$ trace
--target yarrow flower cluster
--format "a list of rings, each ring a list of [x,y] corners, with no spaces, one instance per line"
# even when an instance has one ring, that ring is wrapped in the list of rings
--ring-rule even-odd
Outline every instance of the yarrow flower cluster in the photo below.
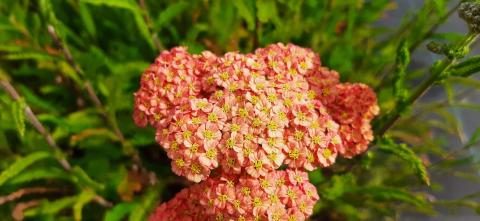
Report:
[[[143,74],[140,88],[135,94],[134,120],[138,126],[150,125],[156,129],[156,140],[166,150],[168,157],[172,159],[172,168],[175,173],[195,182],[206,181],[183,191],[172,201],[181,201],[180,197],[197,193],[195,189],[202,188],[206,185],[220,185],[222,179],[230,176],[245,180],[259,181],[283,173],[274,171],[284,164],[291,170],[313,170],[319,167],[327,167],[334,163],[338,155],[350,158],[365,151],[369,143],[373,138],[369,121],[378,113],[375,93],[364,84],[340,84],[338,73],[321,66],[319,57],[312,50],[299,47],[291,44],[285,45],[278,43],[259,49],[249,55],[230,51],[220,58],[208,51],[198,55],[190,55],[185,47],[178,47],[161,53],[154,63]],[[211,172],[217,168],[221,177],[210,177]],[[283,209],[294,208],[289,204],[283,204]],[[162,207],[175,207],[173,202]],[[247,212],[256,216],[262,212]],[[233,217],[240,217],[237,211]],[[169,220],[161,218],[154,220]],[[189,206],[196,207],[190,202]]]
[[[237,220],[241,221],[252,220],[270,220],[274,221],[285,220],[305,220],[312,212],[314,205],[319,198],[315,186],[309,183],[306,172],[289,169],[285,171],[271,171],[267,173],[265,177],[259,179],[248,176],[229,175],[212,178],[212,176],[205,181],[182,190],[175,198],[157,208],[154,213],[150,216],[150,220],[180,221],[187,220]]]

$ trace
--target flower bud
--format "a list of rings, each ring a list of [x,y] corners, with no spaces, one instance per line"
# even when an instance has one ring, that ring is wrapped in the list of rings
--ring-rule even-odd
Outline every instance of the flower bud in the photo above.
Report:
[[[480,2],[476,1],[468,1],[470,2],[465,2],[461,3],[458,10],[459,16],[467,22],[471,30],[472,31],[478,33],[480,32]]]

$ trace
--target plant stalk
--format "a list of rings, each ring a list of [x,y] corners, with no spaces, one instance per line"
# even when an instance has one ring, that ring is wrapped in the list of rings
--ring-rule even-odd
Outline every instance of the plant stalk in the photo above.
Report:
[[[35,128],[44,138],[47,142],[50,147],[54,150],[54,152],[60,153],[62,152],[60,148],[55,141],[51,135],[45,128],[41,123],[33,112],[28,104],[25,104],[24,112],[28,120]],[[10,96],[14,101],[18,101],[22,98],[9,81],[5,80],[0,80],[0,84],[2,87]],[[70,164],[65,157],[61,156],[57,156],[57,159],[64,170],[68,172],[72,172],[72,168]],[[96,194],[94,200],[101,205],[105,207],[111,207],[113,204],[102,197]]]
[[[420,98],[457,62],[457,57],[447,57],[441,62],[442,68],[436,70],[424,81],[420,85],[414,92],[410,94],[406,100],[400,104],[397,103],[396,107],[389,113],[383,117],[383,122],[379,127],[375,128],[375,133],[377,137],[382,137],[388,129],[390,129],[399,118],[402,113],[406,107],[410,106],[416,102]],[[465,38],[453,47],[453,50],[457,50],[465,47],[469,47],[476,39],[479,35],[476,33],[469,33]]]

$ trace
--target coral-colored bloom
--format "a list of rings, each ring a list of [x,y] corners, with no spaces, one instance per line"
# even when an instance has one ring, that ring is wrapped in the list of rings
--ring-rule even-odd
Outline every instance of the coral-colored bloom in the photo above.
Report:
[[[222,174],[218,177],[211,177],[199,184],[194,185],[181,191],[171,200],[166,203],[161,204],[149,218],[150,221],[179,220],[215,220],[219,219],[228,220],[255,220],[256,217],[266,220],[288,220],[289,217],[294,217],[298,220],[305,220],[313,211],[313,206],[318,199],[318,195],[312,184],[308,183],[308,178],[306,172],[296,172],[297,175],[306,179],[297,179],[293,184],[287,176],[293,172],[287,169],[287,172],[283,171],[271,171],[266,175],[264,179],[257,179],[252,177],[247,174],[243,174],[236,176]]]
[[[378,113],[375,93],[364,84],[340,84],[338,73],[321,66],[320,57],[311,50],[290,44],[277,43],[261,48],[250,54],[231,52],[219,57],[208,51],[197,55],[188,54],[186,47],[177,47],[161,53],[142,75],[139,90],[134,94],[135,100],[133,115],[134,122],[141,127],[149,125],[156,129],[155,139],[164,149],[171,160],[172,170],[177,174],[195,182],[203,182],[180,192],[174,199],[158,207],[150,220],[305,220],[312,212],[313,206],[318,197],[314,186],[308,183],[306,173],[300,170],[311,170],[332,165],[338,156],[350,158],[365,151],[373,137],[370,122]],[[283,165],[288,166],[287,171],[275,171]]]

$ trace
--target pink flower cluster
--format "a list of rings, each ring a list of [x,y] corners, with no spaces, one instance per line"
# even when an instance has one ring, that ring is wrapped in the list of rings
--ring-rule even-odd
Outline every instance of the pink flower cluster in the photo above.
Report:
[[[294,221],[305,220],[308,216],[312,214],[313,206],[319,198],[315,186],[309,183],[306,172],[289,169],[285,171],[269,171],[265,177],[259,179],[249,176],[227,175],[214,178],[210,177],[205,181],[182,190],[176,197],[168,202],[161,205],[156,210],[150,217],[150,221],[190,221],[203,220],[207,221],[228,220],[242,221],[251,220],[269,220],[276,221],[285,220]]]
[[[326,167],[334,163],[337,155],[350,158],[365,151],[369,142],[373,139],[370,122],[378,112],[375,94],[370,88],[362,84],[340,84],[338,73],[321,66],[319,57],[313,51],[290,44],[286,45],[280,43],[257,49],[255,53],[245,54],[231,52],[219,57],[207,51],[199,55],[190,55],[184,47],[178,47],[161,53],[154,63],[143,74],[140,88],[135,94],[134,120],[138,126],[150,125],[156,129],[156,140],[166,150],[168,157],[172,159],[172,168],[175,173],[195,182],[207,181],[181,193],[176,199],[185,195],[189,198],[196,192],[192,189],[204,187],[210,184],[220,185],[222,177],[239,176],[245,180],[262,180],[269,176],[276,176],[282,172],[273,172],[284,164],[290,169],[311,171],[319,167]],[[213,169],[217,169],[222,176],[218,178],[209,177]],[[176,207],[169,204],[162,207]]]

